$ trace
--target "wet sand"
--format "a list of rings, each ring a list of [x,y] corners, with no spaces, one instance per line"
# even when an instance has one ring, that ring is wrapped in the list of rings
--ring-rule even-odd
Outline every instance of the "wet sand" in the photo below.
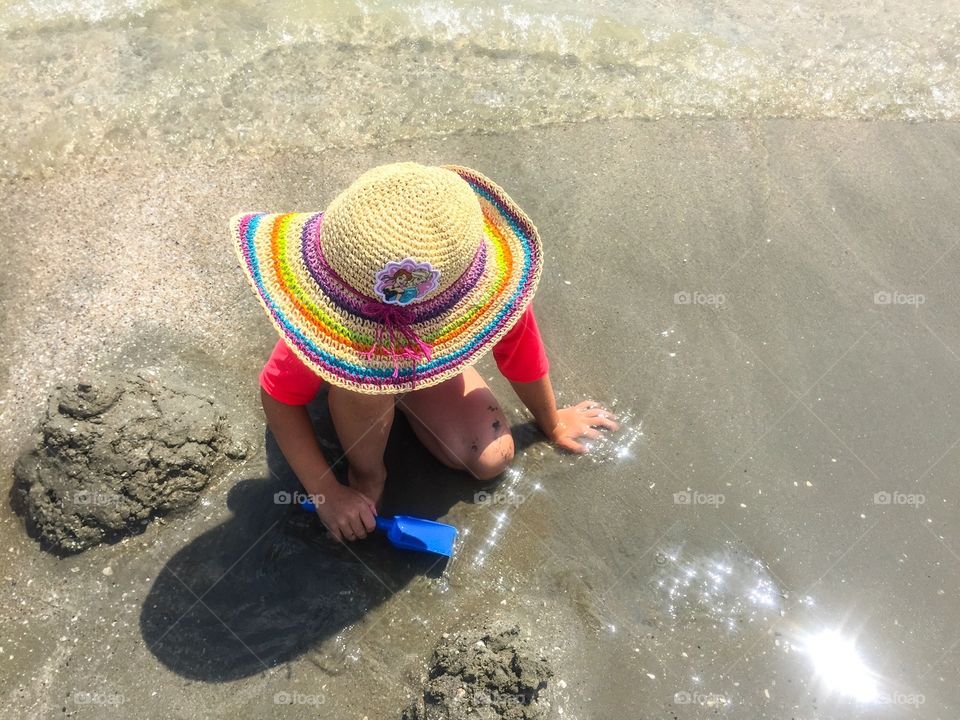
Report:
[[[454,136],[356,151],[146,164],[131,158],[0,186],[4,234],[0,451],[6,479],[54,385],[83,371],[150,367],[207,387],[254,451],[187,513],[152,525],[145,534],[61,560],[42,553],[6,504],[0,516],[3,574],[0,688],[17,717],[271,717],[389,718],[408,704],[439,634],[488,614],[518,621],[555,661],[555,717],[705,717],[953,717],[960,700],[954,679],[960,644],[956,598],[960,591],[957,499],[960,328],[955,279],[960,268],[960,127],[954,124],[781,121],[599,121],[489,136]],[[586,459],[560,455],[538,441],[489,357],[481,365],[515,419],[523,451],[490,503],[474,503],[477,487],[442,470],[399,424],[387,454],[394,508],[444,516],[469,533],[446,571],[373,542],[344,554],[298,533],[273,493],[294,485],[264,432],[255,379],[275,337],[229,251],[225,219],[238,210],[319,210],[362,169],[396,158],[473,165],[503,185],[539,226],[548,257],[536,307],[562,401],[607,401],[628,419],[623,430]],[[313,409],[328,452],[336,454],[321,401]]]

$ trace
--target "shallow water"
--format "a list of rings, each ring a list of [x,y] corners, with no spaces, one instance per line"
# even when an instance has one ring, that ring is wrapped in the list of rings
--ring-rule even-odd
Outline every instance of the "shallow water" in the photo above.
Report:
[[[2,174],[18,175],[97,155],[181,153],[193,157],[289,148],[321,149],[470,132],[497,132],[552,123],[616,117],[947,119],[960,117],[960,22],[949,0],[866,2],[846,7],[822,0],[810,3],[739,1],[709,4],[609,1],[590,4],[533,0],[509,4],[463,2],[332,0],[324,3],[221,0],[203,3],[139,0],[111,3],[100,0],[5,0],[0,6],[0,70],[6,81],[0,89],[0,130],[6,142]]]
[[[364,565],[287,534],[269,500],[276,480],[255,462],[234,470],[193,511],[123,543],[60,562],[42,554],[9,511],[0,517],[9,563],[0,611],[11,620],[0,642],[5,692],[22,716],[143,717],[300,717],[304,708],[276,703],[276,693],[300,692],[324,704],[320,717],[392,717],[415,690],[436,635],[485,614],[514,616],[537,636],[563,671],[552,691],[565,717],[947,718],[955,715],[957,557],[955,407],[957,228],[955,124],[751,122],[776,117],[919,121],[960,118],[957,19],[950,2],[764,4],[754,0],[701,4],[531,2],[509,5],[413,2],[0,2],[2,175],[10,177],[9,262],[0,268],[10,349],[3,398],[3,453],[12,454],[54,380],[118,356],[126,371],[148,362],[210,381],[254,444],[263,439],[254,377],[275,337],[222,247],[223,220],[239,207],[312,207],[369,165],[403,151],[422,158],[455,155],[488,168],[528,208],[546,238],[550,268],[537,297],[558,390],[571,404],[588,396],[614,405],[624,426],[578,459],[532,443],[500,484],[482,491],[446,473],[409,444],[394,447],[404,472],[428,489],[405,495],[406,511],[446,513],[463,531],[457,555],[440,577],[374,543],[360,551]],[[871,301],[879,289],[926,292],[929,302],[912,316]],[[876,504],[877,490],[908,491],[927,492],[925,509]],[[721,307],[674,300],[691,292],[725,299]],[[118,708],[84,701],[83,692],[125,698]],[[86,160],[127,155],[107,174]],[[812,390],[808,412],[790,388]],[[622,117],[666,121],[571,123]],[[175,623],[206,589],[206,604]],[[747,124],[674,120],[748,118]],[[499,398],[516,403],[500,377]]]
[[[960,125],[948,123],[614,121],[548,127],[501,136],[466,136],[315,156],[239,157],[217,164],[81,166],[76,174],[11,183],[11,240],[44,227],[45,243],[11,242],[1,290],[10,298],[1,334],[11,338],[0,417],[1,451],[14,452],[55,380],[119,363],[124,373],[150,364],[209,388],[256,453],[209,488],[199,506],[120,543],[60,561],[42,553],[10,510],[0,514],[0,541],[8,559],[1,599],[4,690],[21,717],[154,717],[301,717],[305,707],[276,701],[291,695],[320,703],[319,717],[395,717],[415,692],[436,637],[485,616],[515,618],[556,663],[555,717],[635,717],[949,718],[960,704],[951,672],[957,657],[957,476],[958,320],[955,295]],[[356,548],[359,559],[287,531],[275,475],[262,465],[263,424],[255,377],[276,339],[224,246],[223,222],[237,206],[301,206],[335,190],[359,168],[387,161],[399,148],[417,158],[468,157],[506,184],[539,223],[549,258],[535,303],[562,403],[591,399],[614,405],[625,427],[582,457],[558,454],[522,425],[527,416],[488,356],[481,368],[507,409],[521,450],[504,482],[482,489],[438,465],[401,424],[388,449],[389,491],[404,513],[442,516],[462,530],[462,545],[442,576],[375,541]],[[876,304],[877,277],[891,290],[925,293],[921,309]],[[876,501],[881,492],[925,495],[922,507]],[[684,292],[725,298],[720,307],[675,299]],[[318,427],[324,449],[338,455],[330,427]]]

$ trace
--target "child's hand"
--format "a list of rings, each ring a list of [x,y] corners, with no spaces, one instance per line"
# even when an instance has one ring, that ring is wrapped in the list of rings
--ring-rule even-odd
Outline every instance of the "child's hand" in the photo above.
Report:
[[[364,494],[352,488],[335,483],[324,493],[324,502],[317,506],[317,514],[330,533],[339,541],[352,541],[364,538],[375,529],[375,516],[377,512],[374,502]]]
[[[557,410],[558,422],[552,431],[547,434],[548,438],[554,443],[563,448],[579,454],[587,452],[587,447],[578,441],[579,438],[597,439],[601,433],[595,428],[602,427],[615,431],[620,427],[615,421],[612,413],[597,403],[591,400],[586,400],[574,406]]]

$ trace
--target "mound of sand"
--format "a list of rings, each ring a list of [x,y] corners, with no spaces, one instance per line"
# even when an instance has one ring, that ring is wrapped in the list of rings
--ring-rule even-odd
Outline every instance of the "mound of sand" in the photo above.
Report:
[[[148,372],[141,371],[131,378],[108,377],[57,388],[49,400],[36,447],[20,456],[14,466],[13,506],[25,516],[28,531],[47,548],[60,553],[74,553],[127,533],[140,532],[153,516],[191,505],[212,477],[216,465],[226,456],[235,459],[246,455],[243,446],[230,438],[224,417],[218,414],[212,400],[189,389],[166,387]]]
[[[445,636],[437,646],[431,660],[422,696],[403,714],[403,720],[540,720],[547,717],[550,707],[545,692],[553,671],[546,657],[534,651],[515,625],[498,631],[484,625],[479,629],[465,630]]]

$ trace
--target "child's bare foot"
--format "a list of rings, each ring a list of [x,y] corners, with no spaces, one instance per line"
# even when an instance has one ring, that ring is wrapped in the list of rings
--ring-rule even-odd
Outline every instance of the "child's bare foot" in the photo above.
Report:
[[[363,471],[355,470],[352,466],[348,468],[348,482],[350,487],[364,494],[373,501],[378,510],[380,509],[386,478],[386,468],[382,467],[375,471]]]

